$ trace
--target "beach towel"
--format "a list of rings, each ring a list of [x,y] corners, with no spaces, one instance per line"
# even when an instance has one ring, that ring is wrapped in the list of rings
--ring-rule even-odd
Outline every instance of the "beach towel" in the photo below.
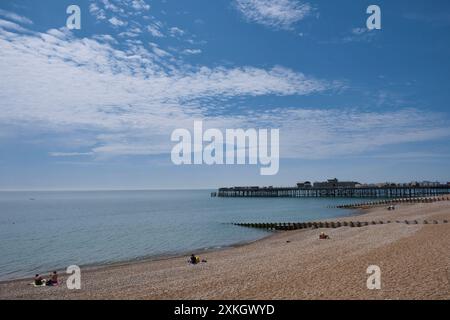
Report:
[[[40,285],[35,284],[34,280],[32,283],[29,284],[35,287],[45,287],[46,285],[45,281],[44,279],[41,285]]]

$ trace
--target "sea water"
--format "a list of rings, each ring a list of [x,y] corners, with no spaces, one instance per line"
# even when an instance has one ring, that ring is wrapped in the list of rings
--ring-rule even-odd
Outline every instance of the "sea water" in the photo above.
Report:
[[[74,264],[80,266],[112,263],[165,255],[188,254],[205,249],[213,249],[256,240],[269,235],[268,231],[245,228],[230,224],[230,222],[301,222],[315,220],[322,220],[349,214],[348,210],[328,208],[330,206],[358,201],[357,199],[317,198],[211,198],[210,193],[215,190],[197,190],[193,191],[97,191],[75,192],[0,192],[0,280],[34,276],[35,273],[46,273],[53,270],[60,270]]]

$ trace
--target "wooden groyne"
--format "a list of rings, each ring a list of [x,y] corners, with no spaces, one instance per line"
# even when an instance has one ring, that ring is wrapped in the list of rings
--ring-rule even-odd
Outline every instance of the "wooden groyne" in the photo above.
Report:
[[[328,187],[324,188],[308,187],[309,188],[293,187],[284,188],[282,187],[277,188],[271,187],[243,187],[221,188],[211,196],[226,197],[261,198],[275,197],[280,198],[326,197],[335,198],[333,197],[352,198],[408,198],[432,197],[450,194],[450,185],[442,185],[433,187],[409,186],[394,186],[376,187],[340,187],[332,188]]]
[[[373,221],[343,221],[321,222],[309,222],[287,223],[232,223],[233,225],[238,226],[251,228],[262,229],[277,231],[287,231],[305,229],[333,228],[348,227],[363,227],[373,225],[377,225],[395,223],[401,223],[409,225],[426,224],[447,224],[449,220],[444,220],[440,221],[436,220],[420,220],[412,220],[414,221],[407,220],[399,221],[401,220],[392,221],[388,220],[388,221],[375,220]]]
[[[408,198],[392,199],[388,199],[376,201],[372,201],[360,203],[356,203],[348,204],[333,206],[329,206],[329,208],[357,209],[360,208],[368,207],[386,205],[402,204],[429,203],[443,201],[450,201],[450,195],[445,196],[435,197],[422,197]]]

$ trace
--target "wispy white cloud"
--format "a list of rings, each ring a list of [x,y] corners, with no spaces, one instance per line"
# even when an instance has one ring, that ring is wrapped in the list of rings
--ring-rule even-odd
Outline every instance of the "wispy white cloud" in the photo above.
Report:
[[[14,22],[22,24],[30,25],[34,23],[29,19],[27,17],[21,16],[15,13],[1,9],[0,10],[0,17],[2,17]]]
[[[95,154],[92,152],[84,152],[86,153],[78,152],[50,152],[49,155],[53,157],[70,157],[87,156],[91,156]]]
[[[108,20],[113,26],[123,26],[127,25],[127,22],[117,18],[118,17],[113,17]]]
[[[157,45],[159,44],[153,43],[149,43],[150,47],[151,45],[152,50],[157,56],[162,57],[171,57],[172,55],[168,52],[162,49]]]
[[[237,9],[248,21],[280,29],[293,29],[294,24],[296,23],[312,13],[313,9],[309,3],[301,2],[297,0],[235,0],[235,6]]]
[[[319,158],[360,153],[386,145],[439,139],[450,136],[448,123],[438,115],[411,109],[383,112],[370,112],[353,109],[271,108],[259,113],[250,109],[231,116],[228,112],[212,115],[218,101],[225,109],[230,99],[257,96],[313,95],[342,87],[337,82],[318,79],[284,67],[258,68],[250,66],[234,67],[220,67],[192,66],[175,59],[173,55],[152,42],[147,45],[136,39],[128,39],[126,47],[114,45],[119,41],[110,35],[98,35],[93,38],[76,38],[67,30],[50,30],[44,33],[32,32],[14,23],[0,19],[0,70],[5,81],[0,81],[0,123],[22,128],[22,136],[29,127],[46,132],[54,132],[73,140],[73,150],[64,145],[58,152],[59,141],[55,141],[51,155],[57,157],[83,156],[106,157],[121,155],[150,155],[167,153],[171,150],[170,134],[174,128],[191,128],[195,118],[204,120],[206,126],[222,129],[231,128],[272,127],[281,129],[281,156],[287,158]],[[83,133],[83,146],[79,145],[79,132]]]
[[[312,159],[361,154],[384,146],[441,139],[450,136],[450,131],[446,127],[448,121],[442,118],[440,114],[426,113],[416,109],[406,108],[387,112],[365,111],[353,108],[343,108],[339,110],[333,109],[277,109],[271,110],[261,118],[274,123],[280,123],[280,132],[282,132],[281,151],[281,157]]]
[[[195,55],[203,53],[201,49],[185,49],[184,51],[183,49],[183,54],[191,55]]]
[[[247,66],[237,68],[217,67],[213,68],[184,65],[170,65],[173,60],[171,54],[152,43],[148,49],[139,41],[127,40],[129,44],[125,49],[119,49],[113,45],[117,40],[110,36],[97,36],[93,39],[73,37],[68,30],[50,30],[45,33],[24,34],[0,29],[0,47],[2,51],[0,62],[2,76],[10,80],[0,82],[0,123],[12,123],[25,129],[31,123],[35,131],[41,129],[59,132],[76,131],[91,132],[91,152],[97,154],[151,154],[168,152],[170,132],[175,128],[191,126],[194,119],[208,119],[209,124],[218,127],[232,127],[239,123],[246,124],[244,119],[220,116],[210,118],[206,115],[209,108],[208,99],[222,101],[236,97],[271,95],[307,95],[335,88],[335,83],[316,79],[280,66],[264,69]],[[66,153],[79,152],[75,150]]]
[[[370,43],[374,41],[379,37],[380,33],[376,30],[370,30],[365,27],[356,27],[342,33],[338,36],[335,37],[328,40],[322,40],[318,42],[325,44],[341,44],[362,43]]]
[[[136,26],[131,26],[131,27],[127,29],[128,30],[120,33],[119,32],[119,36],[124,37],[131,38],[135,38],[140,36],[143,32],[140,27]]]
[[[171,27],[169,30],[170,35],[173,37],[179,36],[183,36],[185,33],[185,31],[177,27]]]
[[[343,36],[342,42],[346,43],[353,42],[371,42],[376,38],[377,34],[377,32],[373,30],[370,30],[366,28],[359,27],[357,28],[353,28],[350,32],[350,34],[344,37]]]
[[[174,26],[168,26],[153,15],[151,11],[151,7],[145,0],[90,0],[89,13],[96,18],[98,23],[103,23],[107,22],[114,26],[115,30],[119,33],[121,37],[126,37],[135,38],[142,34],[144,30],[156,38],[171,37],[177,38],[186,34],[186,31]]]
[[[116,5],[114,0],[101,0],[98,2],[102,3],[106,11],[107,10],[116,13],[121,14],[125,14],[126,10],[121,7],[118,5]],[[124,3],[129,5],[130,3],[130,1],[128,0],[124,0]]]
[[[111,35],[107,35],[104,34],[100,35],[94,35],[93,38],[94,39],[101,43],[108,42],[112,44],[117,44],[117,40],[113,37]]]
[[[95,3],[91,3],[89,7],[89,12],[98,20],[106,20],[107,18],[105,10],[101,8],[94,2]]]
[[[31,33],[33,32],[23,27],[16,23],[9,21],[1,19],[0,20],[0,28],[1,28],[6,31],[7,30],[23,33]]]
[[[153,23],[147,26],[148,33],[149,32],[152,36],[160,38],[160,37],[164,37],[164,34],[160,31],[161,26],[155,23]]]
[[[143,0],[132,0],[131,5],[135,10],[146,11],[150,10],[150,5],[149,5]]]

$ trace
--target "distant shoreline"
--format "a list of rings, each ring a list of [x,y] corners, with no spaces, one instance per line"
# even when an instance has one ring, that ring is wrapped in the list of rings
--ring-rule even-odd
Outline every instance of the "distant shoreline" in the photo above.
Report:
[[[203,188],[193,189],[187,188],[189,189],[40,189],[32,190],[10,189],[12,190],[4,189],[5,190],[0,189],[0,192],[124,192],[147,191],[205,191],[218,190],[214,188]]]

